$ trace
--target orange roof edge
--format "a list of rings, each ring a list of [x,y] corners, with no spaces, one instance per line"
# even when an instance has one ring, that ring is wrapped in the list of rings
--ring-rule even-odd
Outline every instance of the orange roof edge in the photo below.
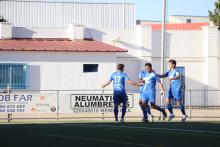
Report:
[[[202,30],[203,25],[204,26],[208,26],[209,24],[209,22],[203,22],[201,23],[174,23],[166,24],[165,26],[167,30]],[[162,25],[160,24],[148,24],[145,26],[149,26],[153,29],[151,30],[160,30],[162,29]]]

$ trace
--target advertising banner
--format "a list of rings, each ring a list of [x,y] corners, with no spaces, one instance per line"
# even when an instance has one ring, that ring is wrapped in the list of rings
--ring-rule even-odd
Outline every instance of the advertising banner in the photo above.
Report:
[[[49,94],[35,93],[28,93],[20,94],[22,93],[16,94],[0,94],[0,113],[56,113],[57,111],[57,94]]]
[[[73,114],[80,113],[112,113],[114,104],[113,103],[113,95],[111,94],[71,94],[67,95],[63,94],[64,95],[60,95],[59,100],[59,112],[62,113],[75,113]],[[134,95],[132,94],[127,94],[128,101],[127,102],[127,112],[135,111],[134,110],[135,105],[134,102]],[[121,107],[122,106],[118,107],[121,108]]]

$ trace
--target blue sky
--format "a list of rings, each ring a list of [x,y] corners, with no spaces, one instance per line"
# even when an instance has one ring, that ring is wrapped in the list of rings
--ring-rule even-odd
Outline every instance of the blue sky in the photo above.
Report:
[[[167,0],[167,3],[168,15],[193,15],[204,16],[208,16],[208,10],[213,10],[214,8],[214,2],[217,0]],[[162,14],[162,0],[136,0],[136,17],[137,19],[146,20],[161,20]]]

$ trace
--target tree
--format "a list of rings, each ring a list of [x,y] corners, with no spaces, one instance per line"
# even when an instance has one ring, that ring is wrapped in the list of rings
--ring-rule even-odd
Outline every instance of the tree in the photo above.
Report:
[[[215,7],[215,8],[213,12],[209,10],[208,10],[210,21],[212,21],[214,25],[219,26],[219,30],[220,28],[220,0],[218,0],[214,3]]]

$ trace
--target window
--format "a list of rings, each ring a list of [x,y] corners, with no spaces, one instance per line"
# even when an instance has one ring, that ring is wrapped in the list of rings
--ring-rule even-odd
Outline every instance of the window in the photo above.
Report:
[[[98,72],[98,64],[83,64],[83,72]]]
[[[186,19],[186,23],[191,23],[191,19]]]
[[[25,64],[6,63],[5,63],[0,63],[0,87],[1,89],[5,89],[8,86],[13,89],[25,89],[26,87],[26,81],[27,67],[29,67]]]

